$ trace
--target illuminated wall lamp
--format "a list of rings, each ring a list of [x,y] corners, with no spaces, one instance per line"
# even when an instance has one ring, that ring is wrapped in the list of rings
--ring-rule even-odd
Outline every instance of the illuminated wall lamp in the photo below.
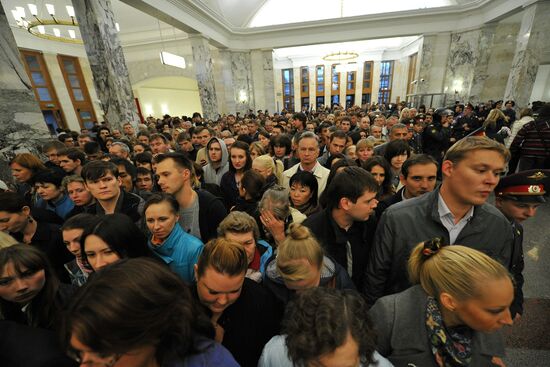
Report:
[[[163,64],[172,66],[184,69],[186,68],[185,58],[168,52],[162,51],[160,54],[161,63]]]

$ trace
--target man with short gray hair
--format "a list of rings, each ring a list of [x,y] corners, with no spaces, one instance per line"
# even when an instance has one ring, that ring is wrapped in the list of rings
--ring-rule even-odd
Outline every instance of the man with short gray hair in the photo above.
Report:
[[[377,155],[384,156],[386,148],[388,143],[395,140],[407,140],[408,130],[407,126],[401,123],[397,123],[391,127],[388,137],[389,137],[389,141],[383,144],[379,145],[374,148],[374,154]]]
[[[288,188],[290,179],[296,172],[303,170],[311,172],[316,178],[318,182],[318,195],[320,196],[325,188],[330,170],[322,166],[317,160],[319,153],[319,137],[312,132],[306,131],[299,136],[297,140],[297,154],[300,162],[283,172],[283,187]]]
[[[125,143],[121,142],[113,142],[110,148],[109,149],[109,154],[114,155],[120,158],[127,159],[129,159],[130,153],[130,148]]]

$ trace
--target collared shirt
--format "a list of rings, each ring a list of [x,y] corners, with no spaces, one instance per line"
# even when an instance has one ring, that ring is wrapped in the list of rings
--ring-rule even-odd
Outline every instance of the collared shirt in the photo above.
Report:
[[[470,209],[459,222],[455,224],[455,218],[454,216],[442,198],[441,194],[438,194],[438,211],[440,219],[442,223],[448,231],[449,233],[450,244],[452,245],[462,230],[473,216],[474,214],[474,205]]]
[[[298,171],[306,171],[310,172],[316,176],[317,178],[317,175],[315,175],[316,171],[321,164],[317,161],[316,162],[316,163],[312,170],[310,171],[304,169],[301,163],[299,164]]]

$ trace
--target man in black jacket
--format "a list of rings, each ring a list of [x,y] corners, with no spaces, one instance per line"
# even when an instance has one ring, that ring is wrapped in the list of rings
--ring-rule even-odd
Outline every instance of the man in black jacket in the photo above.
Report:
[[[156,159],[158,163],[156,171],[158,178],[158,184],[162,191],[174,195],[180,206],[179,222],[183,229],[189,233],[200,239],[205,243],[212,239],[217,237],[217,228],[219,224],[225,217],[227,213],[223,200],[204,190],[194,190],[193,185],[196,180],[193,167],[193,163],[184,155],[180,153],[168,153],[159,155]]]
[[[320,212],[312,215],[302,223],[309,228],[323,247],[329,256],[346,269],[358,289],[362,289],[364,270],[367,264],[376,224],[374,218],[370,218],[378,203],[376,197],[378,190],[378,185],[370,173],[358,167],[346,167],[343,171],[336,175],[326,190],[327,207]]]
[[[434,158],[425,154],[418,154],[411,157],[404,162],[401,170],[400,181],[403,187],[390,197],[378,203],[376,210],[377,219],[381,217],[385,209],[396,203],[419,196],[425,193],[435,190],[438,166]]]

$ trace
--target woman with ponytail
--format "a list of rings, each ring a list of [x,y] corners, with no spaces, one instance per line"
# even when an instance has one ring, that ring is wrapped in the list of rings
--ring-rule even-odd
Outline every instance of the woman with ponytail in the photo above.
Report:
[[[323,287],[341,289],[355,289],[354,285],[344,268],[326,255],[318,241],[314,237],[308,228],[300,224],[292,223],[289,228],[285,240],[280,244],[276,258],[267,264],[264,279],[264,284],[276,297],[280,303],[284,306],[294,297],[296,293],[300,293],[307,289],[318,287]]]
[[[378,300],[369,312],[378,333],[378,341],[377,350],[397,367],[402,366],[444,367],[467,366],[472,367],[497,365],[504,366],[501,358],[504,354],[504,347],[501,335],[496,331],[512,323],[509,307],[514,297],[512,279],[505,267],[481,252],[468,247],[456,245],[451,246],[443,245],[441,239],[434,239],[417,245],[409,259],[409,273],[412,283],[416,285],[400,293],[387,296]]]

